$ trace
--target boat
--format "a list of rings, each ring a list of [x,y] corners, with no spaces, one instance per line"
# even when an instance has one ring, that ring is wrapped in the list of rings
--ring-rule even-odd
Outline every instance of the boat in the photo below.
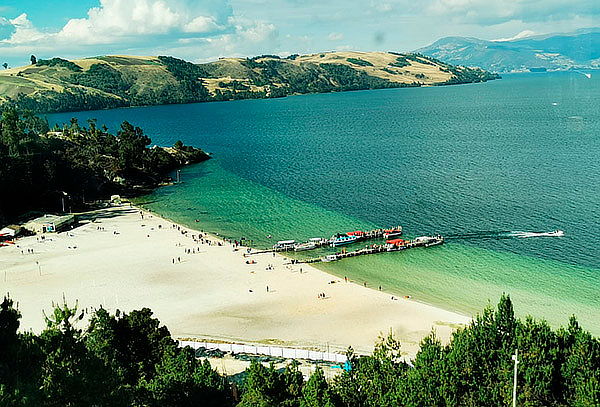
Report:
[[[322,262],[330,262],[338,260],[338,259],[337,255],[333,254],[335,255],[328,255],[321,259]]]
[[[296,241],[294,240],[285,240],[281,241],[278,241],[273,247],[274,250],[293,250],[296,243]]]
[[[422,236],[418,237],[413,240],[413,244],[417,246],[429,247],[442,244],[444,241],[443,237],[441,235],[437,235],[435,236]]]
[[[295,245],[294,247],[294,251],[305,251],[314,249],[317,247],[316,243],[312,242],[307,242],[303,243],[300,243]]]
[[[386,243],[393,246],[404,246],[408,243],[406,240],[402,239],[389,239],[391,240],[386,240]]]
[[[564,231],[560,230],[557,229],[552,232],[550,232],[546,235],[548,236],[555,237],[559,237],[564,236]]]
[[[351,244],[357,242],[359,238],[357,237],[359,236],[337,235],[339,236],[335,236],[330,239],[330,244],[333,248],[334,247]]]
[[[397,227],[389,229],[384,230],[384,232],[383,236],[386,240],[401,236],[403,232],[403,230],[401,226],[397,226]]]

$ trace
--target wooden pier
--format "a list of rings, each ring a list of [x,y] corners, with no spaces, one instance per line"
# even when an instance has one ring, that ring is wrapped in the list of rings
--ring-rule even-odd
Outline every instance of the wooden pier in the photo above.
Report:
[[[296,263],[304,263],[308,264],[313,263],[338,261],[347,258],[367,255],[401,251],[418,247],[423,247],[425,248],[442,244],[444,241],[440,235],[435,237],[427,237],[427,239],[418,238],[412,241],[408,241],[401,245],[393,245],[389,244],[379,245],[375,244],[357,250],[347,251],[344,248],[342,251],[319,258],[310,259],[302,261],[296,261]]]
[[[312,250],[328,246],[330,247],[331,239],[323,239],[317,240],[312,240],[304,242],[292,243],[287,244],[277,248],[276,245],[270,249],[256,251],[244,254],[244,256],[259,254],[296,251],[296,246],[307,244],[312,244],[316,247],[300,250],[305,251]],[[401,226],[397,226],[386,229],[382,228],[366,231],[356,231],[344,233],[338,233],[333,235],[333,238],[343,236],[354,236],[357,238],[355,243],[368,240],[381,239],[385,237],[386,233],[392,230],[399,230],[401,235],[402,231]],[[292,242],[290,241],[280,241],[283,242]]]

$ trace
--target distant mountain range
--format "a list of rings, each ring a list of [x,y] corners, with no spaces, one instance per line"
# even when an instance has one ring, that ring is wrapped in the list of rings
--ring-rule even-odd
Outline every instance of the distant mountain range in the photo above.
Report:
[[[470,37],[445,37],[426,47],[420,49],[416,52],[439,59],[451,64],[477,67],[496,72],[509,72],[533,70],[543,70],[596,69],[600,68],[600,28],[593,28],[580,30],[570,33],[542,35],[508,40],[489,41]]]
[[[284,59],[274,55],[264,55],[252,58],[228,58],[204,64],[195,64],[171,57],[103,56],[74,60],[61,59],[37,60],[36,64],[18,68],[0,70],[0,104],[10,100],[21,108],[39,112],[49,112],[113,108],[117,107],[280,97],[295,94],[388,88],[448,85],[463,83],[484,82],[498,77],[483,70],[455,66],[422,55],[379,52],[328,52],[306,55],[292,55]]]

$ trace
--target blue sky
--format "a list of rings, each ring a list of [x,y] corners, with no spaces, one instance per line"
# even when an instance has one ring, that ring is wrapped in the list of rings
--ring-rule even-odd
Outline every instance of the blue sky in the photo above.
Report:
[[[299,0],[6,0],[0,2],[0,60],[14,66],[26,64],[31,53],[43,58],[58,56],[70,58],[108,54],[171,55],[195,62],[214,60],[220,57],[304,53],[332,50],[381,50],[408,51],[427,45],[441,37],[453,35],[473,36],[485,39],[507,39],[519,34],[526,35],[573,31],[580,28],[600,26],[600,0]]]

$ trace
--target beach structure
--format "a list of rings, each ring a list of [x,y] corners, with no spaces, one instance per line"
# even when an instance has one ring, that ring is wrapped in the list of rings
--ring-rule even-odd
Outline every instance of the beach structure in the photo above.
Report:
[[[62,231],[66,229],[75,223],[75,215],[61,215],[63,216],[45,214],[45,215],[40,217],[32,220],[23,225],[24,228],[32,232],[37,234],[50,233],[56,233]]]
[[[7,240],[11,240],[15,238],[15,237],[19,235],[22,229],[20,226],[16,225],[8,225],[0,230],[0,241]]]

